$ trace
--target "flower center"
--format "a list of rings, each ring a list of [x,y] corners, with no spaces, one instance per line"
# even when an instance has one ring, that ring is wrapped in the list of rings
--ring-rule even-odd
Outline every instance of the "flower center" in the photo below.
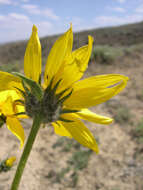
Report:
[[[64,101],[68,99],[71,95],[73,91],[72,87],[67,88],[62,91],[58,93],[57,94],[57,89],[62,79],[59,80],[54,84],[53,85],[54,77],[51,79],[49,84],[45,90],[44,91],[40,84],[41,83],[37,83],[31,79],[28,78],[21,74],[17,73],[16,74],[17,76],[21,78],[23,87],[25,91],[15,87],[22,95],[24,99],[24,101],[20,99],[19,99],[14,102],[20,103],[25,106],[25,109],[26,113],[24,112],[18,113],[14,115],[19,115],[26,114],[31,117],[33,118],[40,114],[44,123],[55,122],[59,120],[67,122],[71,122],[71,120],[64,119],[61,114],[65,114],[78,112],[78,110],[74,110],[68,109],[63,105]]]
[[[56,91],[61,81],[60,79],[53,87],[53,79],[52,79],[47,87],[43,92],[43,95],[41,99],[39,101],[37,98],[32,92],[28,91],[27,92],[25,96],[25,106],[26,114],[30,116],[31,117],[33,117],[39,113],[41,113],[41,115],[43,118],[43,123],[47,123],[56,121],[61,118],[60,117],[60,116],[63,112],[63,102],[70,96],[72,92],[69,88],[64,90],[58,94],[56,94]],[[67,92],[65,96],[64,95],[65,92]]]

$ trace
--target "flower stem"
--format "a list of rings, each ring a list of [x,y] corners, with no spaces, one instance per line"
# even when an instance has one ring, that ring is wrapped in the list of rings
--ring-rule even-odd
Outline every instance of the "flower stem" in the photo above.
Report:
[[[36,115],[34,119],[32,127],[26,144],[20,160],[17,168],[16,172],[11,188],[11,190],[18,190],[18,189],[22,175],[27,161],[32,148],[34,142],[37,134],[40,127],[40,126],[42,119],[41,115],[39,114],[40,115]]]

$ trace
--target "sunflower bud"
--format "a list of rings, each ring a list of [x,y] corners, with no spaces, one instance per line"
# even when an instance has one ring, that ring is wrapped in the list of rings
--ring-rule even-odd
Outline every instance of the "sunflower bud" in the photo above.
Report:
[[[12,157],[6,159],[0,162],[0,172],[6,172],[10,170],[13,166],[15,161],[16,161],[16,157],[12,156]]]

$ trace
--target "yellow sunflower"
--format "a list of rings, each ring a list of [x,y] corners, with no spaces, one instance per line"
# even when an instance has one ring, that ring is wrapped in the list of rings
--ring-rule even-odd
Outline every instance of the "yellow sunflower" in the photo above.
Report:
[[[15,161],[16,161],[16,157],[15,156],[11,156],[13,157],[9,157],[5,162],[5,165],[10,168],[13,166]]]
[[[34,24],[31,36],[26,49],[24,60],[24,70],[25,76],[18,74],[15,76],[5,72],[0,72],[0,90],[17,90],[18,95],[21,96],[20,102],[25,106],[25,111],[28,116],[35,117],[39,112],[42,118],[42,123],[51,123],[54,128],[56,134],[73,138],[84,146],[89,148],[98,153],[98,147],[95,138],[81,120],[86,120],[101,124],[110,124],[113,119],[99,115],[98,115],[89,110],[90,107],[95,106],[108,100],[120,92],[125,87],[128,80],[128,77],[118,74],[99,75],[80,80],[87,68],[92,50],[93,38],[88,35],[88,44],[76,50],[72,51],[73,38],[72,27],[58,39],[53,46],[47,59],[44,76],[44,81],[41,85],[41,47],[36,27]],[[19,138],[23,138],[20,134],[19,129],[23,134],[21,126],[17,131],[18,125],[15,124],[15,132]]]
[[[20,98],[16,91],[12,90],[6,90],[1,92],[0,93],[0,124],[1,126],[6,123],[8,129],[19,139],[21,143],[21,147],[23,147],[24,141],[25,139],[24,130],[18,119],[19,118],[24,118],[24,114],[23,116],[21,115],[18,116],[17,114],[25,111],[24,107],[20,105],[14,105],[14,102]]]

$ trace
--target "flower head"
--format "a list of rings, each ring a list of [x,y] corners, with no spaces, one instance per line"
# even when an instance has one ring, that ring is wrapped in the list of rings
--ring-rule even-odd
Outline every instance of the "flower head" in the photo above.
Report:
[[[1,126],[6,123],[8,129],[19,139],[21,143],[21,147],[23,146],[25,137],[23,128],[20,123],[18,119],[19,118],[21,118],[21,116],[17,116],[18,113],[24,112],[24,107],[20,105],[14,105],[14,102],[20,98],[16,92],[17,91],[11,90],[8,90],[0,92],[0,122]]]
[[[12,167],[15,161],[16,161],[16,157],[14,156],[13,156],[9,158],[5,161],[6,166],[8,167]]]
[[[15,161],[16,161],[16,157],[15,156],[11,156],[13,157],[10,157],[6,159],[1,161],[0,164],[0,172],[6,172],[10,170],[13,166]]]
[[[16,76],[1,72],[2,80],[4,79],[8,81],[6,86],[0,84],[0,90],[9,89],[18,89],[17,93],[21,94],[21,98],[19,101],[24,102],[26,114],[31,117],[36,117],[37,113],[41,115],[43,123],[51,123],[54,128],[56,134],[73,138],[83,145],[93,150],[98,153],[98,147],[93,135],[84,124],[81,120],[86,120],[97,123],[104,124],[110,124],[113,120],[110,118],[98,115],[89,110],[90,107],[95,106],[108,100],[120,92],[126,85],[128,77],[117,74],[99,75],[80,80],[87,68],[89,59],[92,51],[93,38],[88,35],[88,44],[74,51],[72,51],[73,38],[72,27],[56,41],[51,50],[47,59],[44,76],[44,82],[41,86],[41,47],[36,27],[34,24],[31,36],[26,49],[24,60],[24,70],[25,76],[17,73]]]

